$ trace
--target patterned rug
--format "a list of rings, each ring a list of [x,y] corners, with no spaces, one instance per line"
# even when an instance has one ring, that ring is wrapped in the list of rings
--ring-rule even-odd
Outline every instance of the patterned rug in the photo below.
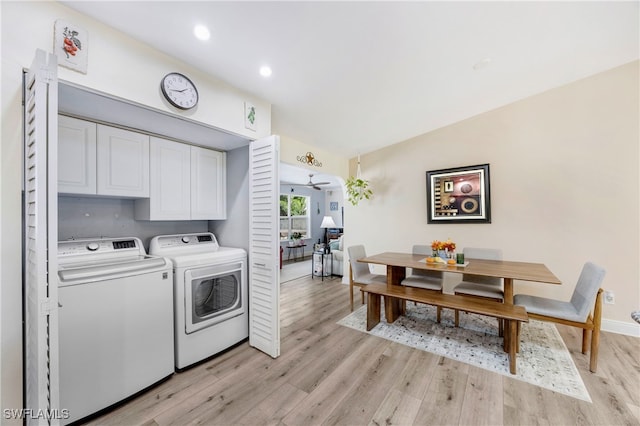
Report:
[[[578,371],[561,337],[553,324],[534,320],[522,325],[520,339],[520,351],[517,356],[517,375],[510,374],[508,356],[503,350],[503,339],[498,337],[497,322],[494,318],[472,314],[460,313],[460,328],[454,327],[454,312],[450,310],[443,310],[440,324],[436,323],[435,307],[420,304],[416,306],[410,301],[407,305],[407,315],[401,317],[392,324],[387,324],[382,313],[380,323],[369,332],[366,331],[366,306],[361,307],[337,323],[340,325],[449,358],[485,369],[579,399],[591,402],[591,399]]]

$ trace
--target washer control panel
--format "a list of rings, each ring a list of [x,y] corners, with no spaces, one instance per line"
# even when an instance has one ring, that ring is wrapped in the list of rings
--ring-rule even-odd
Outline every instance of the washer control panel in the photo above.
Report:
[[[99,238],[95,239],[85,239],[62,241],[58,242],[58,257],[79,256],[93,254],[107,255],[111,254],[118,255],[126,253],[128,255],[146,254],[143,246],[141,242],[138,238]]]

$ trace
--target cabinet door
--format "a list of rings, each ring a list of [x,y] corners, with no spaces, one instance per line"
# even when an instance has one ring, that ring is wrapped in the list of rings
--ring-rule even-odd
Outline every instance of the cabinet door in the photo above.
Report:
[[[191,219],[196,220],[205,220],[226,219],[226,153],[215,151],[198,147],[191,147]]]
[[[150,137],[150,200],[136,200],[136,219],[155,220],[187,220],[191,219],[190,173],[191,151],[189,145],[159,138]]]
[[[58,192],[76,194],[96,194],[96,124],[94,123],[65,116],[58,116]]]
[[[149,197],[149,136],[142,134],[122,129],[106,126],[98,124],[97,129],[97,194],[102,195],[141,198]]]

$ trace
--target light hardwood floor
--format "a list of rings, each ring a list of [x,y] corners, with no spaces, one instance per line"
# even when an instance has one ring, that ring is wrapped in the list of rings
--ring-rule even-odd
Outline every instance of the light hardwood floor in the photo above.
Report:
[[[305,425],[328,424],[357,425],[535,425],[640,425],[640,339],[609,333],[602,333],[598,372],[594,374],[588,371],[588,356],[580,353],[581,332],[565,326],[557,326],[574,359],[593,401],[589,403],[462,363],[394,343],[337,325],[337,321],[349,313],[348,288],[336,278],[323,281],[307,277],[281,284],[281,356],[274,360],[244,343],[208,361],[178,374],[133,400],[92,421],[95,425],[179,425],[194,424],[217,425]]]

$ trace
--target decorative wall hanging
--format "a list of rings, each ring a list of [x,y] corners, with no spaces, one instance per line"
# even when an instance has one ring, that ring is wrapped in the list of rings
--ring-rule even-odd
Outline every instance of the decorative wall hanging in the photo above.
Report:
[[[248,102],[244,102],[244,106],[245,128],[250,129],[248,130],[256,131],[257,126],[257,122],[256,107],[252,104]]]
[[[427,212],[429,223],[491,223],[490,204],[490,191],[489,164],[446,169],[426,172]]]
[[[88,34],[86,30],[76,25],[60,19],[57,19],[54,25],[54,54],[59,58],[58,65],[86,74],[88,62]]]
[[[338,202],[330,202],[330,211],[337,211],[338,209]]]
[[[322,167],[322,163],[317,160],[312,152],[307,152],[305,155],[296,157],[297,161],[298,161],[305,164],[317,167]]]

